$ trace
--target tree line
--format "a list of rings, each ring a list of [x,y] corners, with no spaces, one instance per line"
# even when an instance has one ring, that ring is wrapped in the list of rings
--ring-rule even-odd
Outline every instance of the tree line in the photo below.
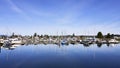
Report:
[[[103,38],[109,39],[114,38],[114,34],[107,33],[107,35],[103,35],[102,32],[98,32],[96,38],[104,39]]]

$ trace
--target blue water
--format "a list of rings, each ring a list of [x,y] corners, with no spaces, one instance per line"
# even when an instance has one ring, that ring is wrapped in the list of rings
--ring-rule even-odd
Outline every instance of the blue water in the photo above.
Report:
[[[9,49],[1,47],[0,60],[0,68],[120,68],[120,44],[110,45],[109,46],[105,44],[101,46],[98,47],[96,44],[88,46],[83,46],[82,44],[74,45],[62,45],[60,46],[51,44],[47,45],[46,45],[40,44],[42,45],[21,45],[13,49]]]

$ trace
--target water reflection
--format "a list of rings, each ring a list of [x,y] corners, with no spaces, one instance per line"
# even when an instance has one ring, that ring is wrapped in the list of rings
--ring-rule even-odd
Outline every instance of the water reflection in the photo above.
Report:
[[[83,44],[84,47],[88,47],[92,45],[89,44]]]
[[[120,55],[118,52],[120,51],[120,47],[114,47],[112,46],[117,46],[117,44],[113,45],[113,44],[106,45],[108,44],[97,44],[85,45],[81,44],[71,45],[58,45],[48,44],[46,45],[43,44],[39,45],[12,45],[6,46],[2,45],[1,47],[2,53],[0,53],[0,68],[107,68],[120,68],[119,62],[120,63],[119,59]],[[113,48],[108,48],[111,47]],[[107,61],[104,61],[105,60]]]
[[[19,46],[32,46],[29,44],[25,44],[27,45],[0,45],[0,54],[1,52],[1,48],[8,49],[9,50],[13,50]],[[93,45],[94,46],[98,46],[96,47],[100,48],[104,45],[106,45],[108,47],[113,47],[117,44],[104,44],[98,43],[100,44],[80,44],[85,47],[89,47]],[[64,46],[70,46],[67,44],[61,44],[63,45],[59,44],[55,44],[60,48]],[[45,45],[45,46],[50,44],[42,44],[40,45]],[[76,43],[76,45],[74,44],[71,45],[78,46]],[[38,45],[33,45],[36,46]],[[38,46],[40,46],[39,44]]]
[[[1,52],[1,45],[0,47],[0,54]]]
[[[103,45],[101,43],[96,45],[99,47],[99,48]]]

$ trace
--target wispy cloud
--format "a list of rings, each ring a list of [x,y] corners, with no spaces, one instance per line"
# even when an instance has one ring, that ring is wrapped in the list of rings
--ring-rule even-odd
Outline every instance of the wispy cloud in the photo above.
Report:
[[[15,24],[17,23],[15,22],[21,22],[16,25],[14,25],[10,24],[9,27],[14,31],[17,33],[31,34],[35,32],[37,32],[40,34],[57,34],[57,31],[60,35],[62,33],[60,32],[65,32],[65,34],[70,34],[74,33],[79,35],[82,34],[95,34],[99,31],[101,31],[105,34],[109,32],[112,33],[119,33],[120,27],[119,29],[120,22],[119,18],[120,18],[119,12],[113,13],[109,12],[114,9],[113,8],[113,7],[117,7],[116,8],[115,12],[116,11],[118,10],[118,7],[114,5],[113,4],[110,8],[105,5],[101,4],[103,3],[99,3],[95,0],[66,0],[66,2],[60,0],[61,2],[61,3],[57,2],[58,0],[55,2],[50,2],[50,4],[45,2],[44,3],[43,0],[38,1],[36,0],[35,1],[33,0],[5,0],[9,6],[6,6],[6,4],[4,4],[5,6],[9,8],[10,12],[12,12],[12,14],[8,13],[9,15],[13,15],[14,16],[8,19],[10,19],[9,22],[14,22],[12,23]],[[9,21],[6,21],[7,15],[2,21],[2,18],[0,22],[7,22]],[[4,26],[1,30],[0,28],[1,31],[4,31]],[[103,9],[104,7],[109,8],[107,9]],[[108,4],[108,2],[104,2],[107,4]],[[24,2],[24,4],[20,3],[23,2]],[[50,0],[46,0],[44,1],[48,1]],[[5,12],[4,15],[6,15]],[[38,3],[40,2],[41,4]],[[109,9],[110,11],[107,10]],[[26,23],[28,24],[23,24]],[[43,3],[42,5],[42,1]],[[64,2],[64,5],[63,3]],[[6,9],[5,10],[6,12]]]
[[[42,11],[38,10],[32,8],[31,10],[30,8],[30,12],[35,15],[45,17],[50,17],[55,15],[49,12]]]
[[[11,9],[15,12],[16,12],[22,16],[24,18],[29,21],[31,20],[31,17],[27,15],[25,11],[23,10],[21,9],[23,8],[21,8],[17,5],[11,0],[6,0],[8,4],[9,4]]]
[[[13,10],[19,13],[23,13],[23,10],[18,7],[17,5],[12,2],[12,0],[7,0],[7,1],[10,5],[12,10]]]

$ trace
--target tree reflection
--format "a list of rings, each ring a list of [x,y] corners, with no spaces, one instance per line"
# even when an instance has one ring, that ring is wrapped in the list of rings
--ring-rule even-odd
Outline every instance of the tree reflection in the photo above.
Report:
[[[89,47],[91,45],[89,44],[83,44],[84,47]]]
[[[0,47],[0,54],[1,52],[1,45]]]
[[[0,54],[1,52],[1,48],[3,45],[4,44],[0,43]]]
[[[102,43],[97,44],[98,47],[100,48],[102,45]]]
[[[110,44],[109,43],[105,45],[107,45],[109,48]]]
[[[21,46],[34,46],[32,45],[37,46],[33,44],[34,45],[29,44],[21,45],[2,45],[1,43],[0,48],[0,54],[2,49],[2,48],[10,50],[14,50],[16,47]],[[56,43],[58,44],[54,44],[52,45],[56,45],[60,48],[65,46],[69,46],[68,47],[72,45],[73,44],[64,44]],[[112,47],[116,45],[114,44],[104,44],[100,43],[98,44],[97,45],[97,47],[101,48],[103,44],[104,45],[105,45],[109,47],[112,46]],[[80,44],[80,46],[83,45],[85,47],[90,47],[91,45],[96,46],[96,45],[92,44],[84,43],[86,44]],[[76,43],[74,46],[78,46]],[[40,45],[39,43],[38,47]],[[43,44],[46,45],[47,45],[47,44]],[[48,44],[48,45],[49,45],[50,44]]]

